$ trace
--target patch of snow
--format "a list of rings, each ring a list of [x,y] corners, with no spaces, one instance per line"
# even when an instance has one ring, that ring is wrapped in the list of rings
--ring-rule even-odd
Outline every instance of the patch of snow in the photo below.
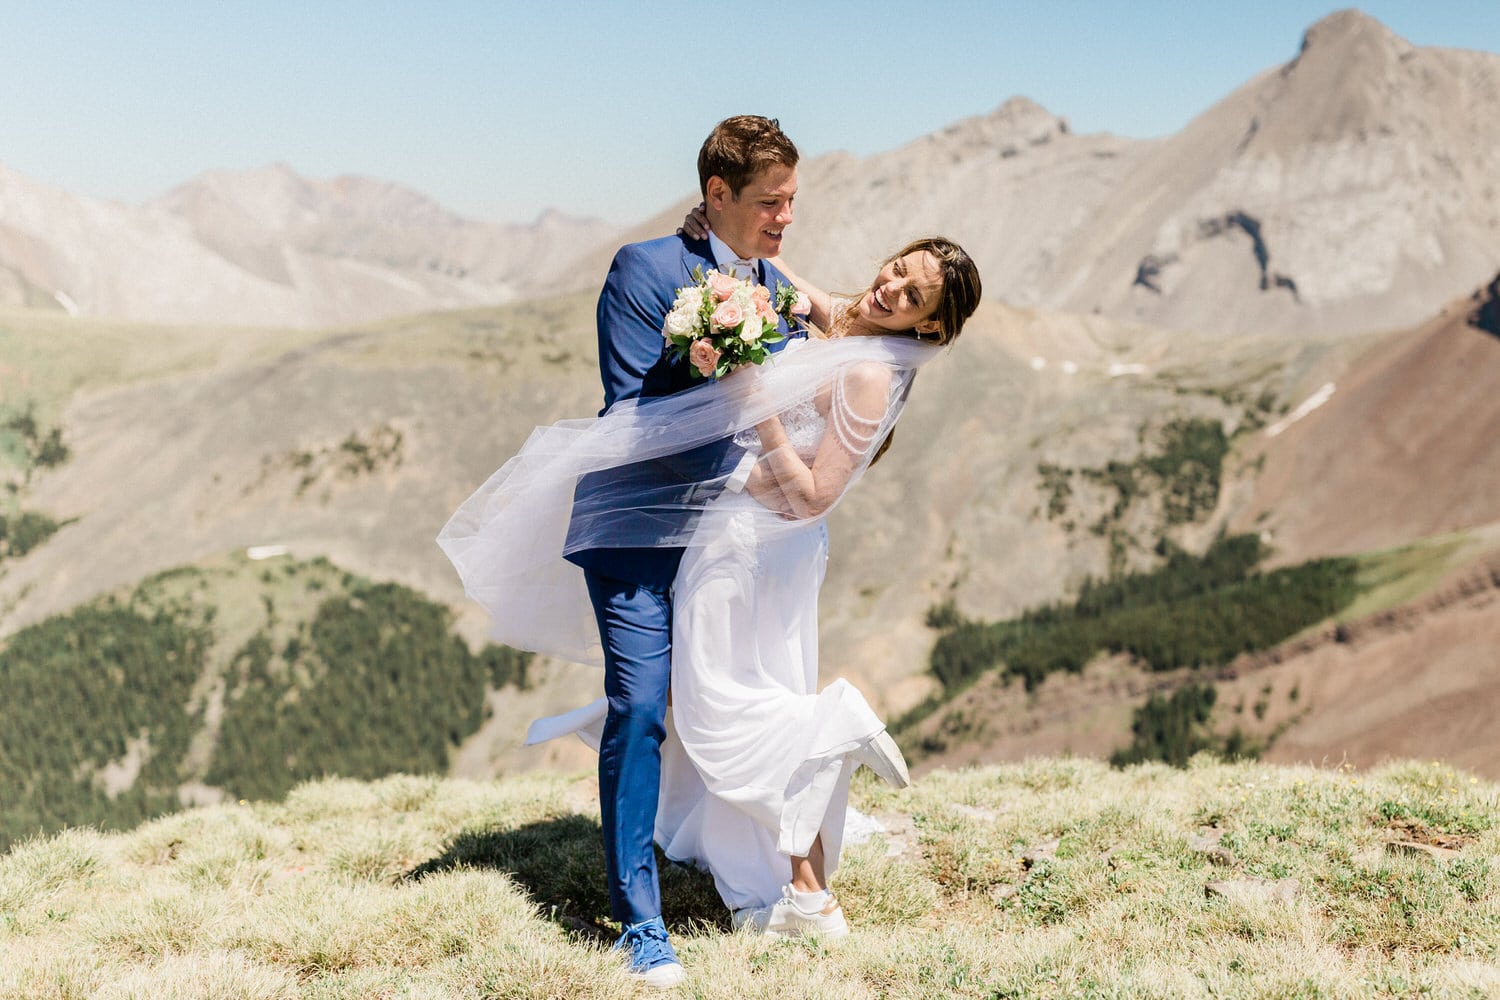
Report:
[[[1323,385],[1311,396],[1297,407],[1281,420],[1266,428],[1265,433],[1269,438],[1277,436],[1293,424],[1326,403],[1336,391],[1335,383],[1330,382]]]
[[[246,555],[249,559],[257,561],[289,554],[289,548],[284,545],[265,545],[263,546],[251,546],[246,549]]]

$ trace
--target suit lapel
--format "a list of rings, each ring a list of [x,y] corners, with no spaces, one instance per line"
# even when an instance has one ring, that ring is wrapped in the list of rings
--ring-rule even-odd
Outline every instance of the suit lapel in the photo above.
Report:
[[[692,272],[695,267],[701,266],[705,272],[716,267],[716,263],[713,258],[710,245],[706,239],[701,241],[684,238],[682,257],[685,278],[684,285],[692,280]]]

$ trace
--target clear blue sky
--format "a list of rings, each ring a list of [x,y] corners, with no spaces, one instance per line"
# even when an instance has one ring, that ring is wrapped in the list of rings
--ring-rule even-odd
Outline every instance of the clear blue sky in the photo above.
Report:
[[[716,120],[741,111],[777,116],[807,157],[841,148],[862,156],[892,148],[1022,93],[1069,120],[1074,130],[1144,137],[1172,133],[1254,74],[1295,56],[1304,28],[1338,7],[1334,3],[1266,0],[1254,4],[1156,0],[964,0],[887,3],[597,2],[593,0],[150,2],[118,0],[0,0],[0,161],[36,179],[78,193],[139,203],[209,168],[254,168],[279,161],[312,178],[358,173],[404,182],[466,216],[527,222],[548,207],[623,223],[639,221],[696,187],[696,148]],[[1361,7],[1415,44],[1500,51],[1500,0],[1371,0]]]

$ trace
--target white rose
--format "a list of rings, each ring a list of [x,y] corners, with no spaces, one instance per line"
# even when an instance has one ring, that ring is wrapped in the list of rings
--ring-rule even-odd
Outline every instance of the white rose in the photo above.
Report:
[[[753,293],[749,285],[741,285],[732,296],[732,300],[736,302],[745,316],[754,316],[757,311]]]
[[[762,336],[763,324],[759,318],[752,312],[748,319],[741,327],[740,339],[747,344],[755,343]]]
[[[697,286],[689,286],[682,291],[675,306],[676,309],[685,309],[691,312],[695,312],[701,308],[703,300],[703,293],[701,288]]]
[[[665,337],[686,336],[692,336],[696,331],[696,310],[690,309],[677,308],[668,314],[665,320],[663,331]]]

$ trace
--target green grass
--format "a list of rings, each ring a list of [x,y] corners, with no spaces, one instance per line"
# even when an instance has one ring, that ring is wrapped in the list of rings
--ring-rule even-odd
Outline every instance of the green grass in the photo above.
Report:
[[[1357,582],[1361,594],[1341,615],[1342,620],[1353,621],[1411,601],[1432,590],[1444,575],[1454,568],[1456,556],[1466,547],[1467,537],[1462,534],[1441,536],[1390,549],[1358,556]]]
[[[1118,771],[1093,761],[1050,760],[928,776],[900,793],[857,778],[853,802],[897,830],[907,816],[910,835],[881,835],[849,849],[834,883],[855,930],[845,942],[777,941],[731,933],[705,874],[668,865],[663,892],[668,919],[689,977],[680,995],[691,997],[1482,997],[1500,991],[1500,831],[1495,830],[1500,788],[1436,763],[1401,763],[1368,773],[1221,763],[1199,756],[1184,770],[1149,764]],[[302,785],[279,803],[241,803],[183,812],[117,835],[72,830],[21,844],[0,858],[0,998],[357,998],[624,997],[649,994],[628,981],[611,952],[591,780],[541,774],[481,783],[398,776],[371,783],[331,780]],[[1209,881],[1295,879],[1291,900],[1210,896]],[[1456,846],[1443,860],[1390,852],[1387,843],[1416,837]],[[1225,851],[1211,857],[1193,838],[1211,832]]]

